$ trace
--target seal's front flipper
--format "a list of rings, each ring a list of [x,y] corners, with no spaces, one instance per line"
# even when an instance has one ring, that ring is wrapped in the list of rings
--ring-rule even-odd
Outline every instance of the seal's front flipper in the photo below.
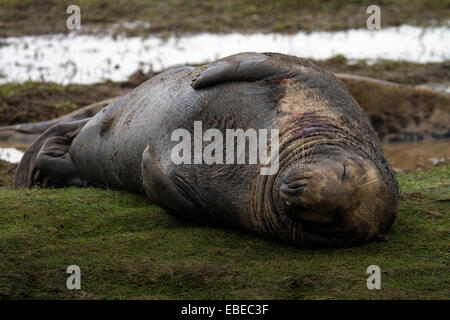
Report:
[[[67,186],[84,186],[86,184],[73,161],[71,160],[69,152],[70,145],[73,139],[91,118],[77,121],[57,124],[46,130],[26,151],[16,170],[14,182],[15,187],[26,187],[30,188],[35,185],[60,187]]]
[[[287,58],[277,54],[248,52],[234,55],[216,61],[200,69],[194,76],[191,82],[191,86],[195,89],[198,89],[226,82],[237,81],[257,81],[273,77],[287,77],[299,70],[292,69],[293,63],[305,60],[292,61]]]
[[[180,217],[185,217],[194,218],[199,215],[200,210],[185,194],[175,183],[171,181],[167,175],[165,175],[157,165],[150,153],[149,146],[143,152],[142,168],[143,182],[144,189],[147,195],[153,202],[159,205],[163,208],[175,214]]]

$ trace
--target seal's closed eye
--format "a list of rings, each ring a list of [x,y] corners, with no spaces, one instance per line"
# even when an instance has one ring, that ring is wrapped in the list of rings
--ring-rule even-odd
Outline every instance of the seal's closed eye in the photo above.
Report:
[[[348,171],[346,166],[344,163],[343,167],[342,180],[346,180],[345,179],[348,175]]]

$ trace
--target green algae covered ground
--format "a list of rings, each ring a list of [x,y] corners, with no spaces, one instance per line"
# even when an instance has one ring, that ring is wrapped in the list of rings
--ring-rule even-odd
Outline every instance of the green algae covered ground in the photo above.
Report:
[[[9,299],[96,299],[100,298],[121,299],[444,299],[450,299],[450,222],[449,218],[450,184],[450,165],[409,173],[399,174],[401,200],[398,218],[387,236],[387,241],[370,243],[359,247],[319,250],[300,249],[269,241],[239,231],[195,225],[180,221],[150,203],[146,197],[119,191],[85,188],[14,190],[6,188],[0,189],[0,298]],[[74,264],[81,268],[81,290],[66,289],[67,267]],[[381,290],[368,290],[366,285],[368,265],[378,265],[381,269]]]

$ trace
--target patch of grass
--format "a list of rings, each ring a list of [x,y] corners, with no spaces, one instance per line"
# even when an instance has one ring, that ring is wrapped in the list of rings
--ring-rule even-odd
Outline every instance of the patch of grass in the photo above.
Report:
[[[16,168],[16,164],[14,164],[7,162],[3,160],[0,160],[0,188],[3,187],[12,187],[13,183],[13,178],[15,171]]]
[[[336,30],[352,28],[365,28],[368,15],[365,10],[369,5],[374,4],[372,0],[354,0],[350,1],[336,0],[281,0],[277,1],[255,0],[244,0],[238,1],[222,0],[94,0],[0,0],[0,36],[55,33],[67,32],[66,23],[67,16],[66,9],[70,4],[80,5],[83,25],[111,32],[110,24],[137,20],[149,22],[150,26],[140,27],[136,30],[121,30],[133,35],[154,32],[168,33],[223,32],[239,31],[250,32],[258,31],[292,33],[301,30],[309,31],[316,30]],[[450,11],[450,0],[381,0],[376,2],[382,9],[382,27],[404,24],[425,25],[446,24]]]
[[[207,227],[181,222],[150,203],[144,196],[118,191],[85,188],[16,190],[0,189],[0,297],[8,299],[28,298],[75,299],[117,298],[122,299],[390,299],[449,299],[450,274],[449,263],[450,222],[449,218],[450,178],[450,165],[419,172],[400,174],[401,200],[398,218],[388,235],[388,242],[374,242],[359,247],[321,250],[300,249],[264,240],[247,233],[228,229]],[[81,290],[73,291],[66,289],[66,268],[73,263],[81,267]],[[382,273],[381,291],[366,289],[367,267],[373,264],[380,266]]]

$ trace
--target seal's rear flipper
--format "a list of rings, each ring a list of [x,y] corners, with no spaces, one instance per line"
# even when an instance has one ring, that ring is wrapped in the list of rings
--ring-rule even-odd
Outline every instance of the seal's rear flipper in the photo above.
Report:
[[[45,131],[26,151],[16,170],[14,182],[14,187],[26,187],[30,188],[35,185],[60,187],[67,186],[83,186],[86,184],[83,180],[76,166],[71,159],[68,151],[73,138],[78,134],[80,130],[91,118],[78,121],[56,124]]]
[[[194,89],[198,89],[226,82],[237,81],[257,81],[273,77],[287,77],[294,74],[297,70],[293,69],[292,57],[286,57],[278,54],[266,53],[258,53],[248,52],[234,55],[216,61],[199,70],[192,80],[191,85]],[[305,60],[297,58],[295,62],[302,62],[308,64]]]
[[[52,126],[59,123],[76,121],[92,117],[106,106],[113,102],[117,98],[112,98],[91,104],[75,111],[57,118],[45,121],[4,126],[0,126],[0,141],[9,143],[7,144],[23,145],[27,146],[31,144],[46,130]]]

